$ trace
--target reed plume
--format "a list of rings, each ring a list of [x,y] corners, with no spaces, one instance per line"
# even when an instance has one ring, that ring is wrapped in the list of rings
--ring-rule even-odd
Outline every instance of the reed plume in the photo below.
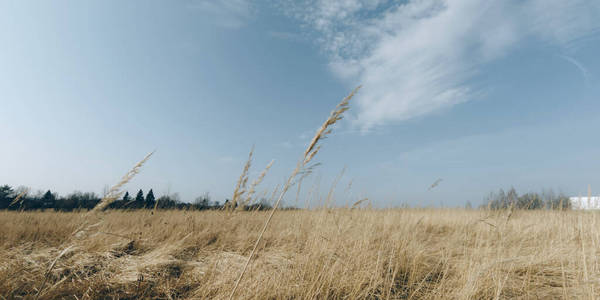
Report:
[[[20,202],[18,201],[22,199],[21,198],[27,194],[28,190],[29,189],[26,189],[24,190],[14,198],[14,199],[9,205],[9,207],[18,202]]]
[[[242,172],[235,187],[233,196],[231,201],[229,204],[230,208],[234,208],[237,207],[237,203],[246,191],[246,186],[249,178],[248,175],[252,162],[254,150],[254,145],[250,151]]]
[[[99,222],[92,224],[89,223],[90,217],[88,216],[93,215],[107,207],[111,203],[120,197],[122,193],[121,188],[131,180],[135,175],[139,173],[141,168],[149,159],[153,155],[154,151],[147,155],[122,177],[120,181],[110,189],[105,197],[91,210],[87,213],[83,215],[84,220],[75,232],[71,236],[71,237],[81,238],[80,233],[84,233],[93,227],[100,225],[102,221],[101,217]],[[35,299],[39,297],[46,284],[49,275],[59,259],[69,251],[75,247],[76,241],[74,241],[71,245],[65,248],[54,260],[45,274],[44,279],[36,294]]]
[[[72,235],[77,236],[82,233],[90,229],[90,227],[98,225],[100,223],[93,224],[89,224],[89,217],[93,215],[97,215],[98,212],[103,210],[109,205],[117,199],[123,194],[122,187],[125,185],[139,173],[141,168],[150,158],[154,154],[154,150],[148,154],[140,161],[130,170],[125,174],[117,184],[110,188],[108,192],[104,198],[91,210],[83,216],[84,220],[78,228]]]
[[[330,115],[317,131],[315,135],[308,145],[302,157],[298,162],[296,167],[288,178],[281,191],[278,198],[273,207],[261,231],[249,256],[246,261],[241,273],[236,281],[231,293],[229,299],[233,299],[238,286],[244,275],[251,260],[254,255],[259,244],[274,214],[277,210],[282,200],[286,193],[293,184],[295,178],[312,160],[321,148],[319,142],[328,136],[333,131],[330,127],[343,118],[343,113],[349,109],[349,102],[360,88],[362,86],[358,86],[347,96],[342,100],[330,114]]]
[[[150,158],[154,154],[154,150],[148,154],[129,171],[122,177],[120,181],[109,190],[107,194],[89,213],[95,213],[104,209],[111,203],[118,199],[123,194],[122,187],[125,185],[139,173],[141,168]]]
[[[274,160],[271,160],[271,161],[260,174],[251,184],[246,195],[245,199],[240,207],[243,206],[250,204],[252,202],[252,198],[256,191],[256,187],[261,183],[268,172],[274,163]]]

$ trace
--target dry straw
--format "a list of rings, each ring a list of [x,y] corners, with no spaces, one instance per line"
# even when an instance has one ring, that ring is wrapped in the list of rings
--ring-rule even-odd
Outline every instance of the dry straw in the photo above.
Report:
[[[270,162],[260,174],[257,179],[252,182],[244,200],[242,204],[239,208],[241,209],[244,206],[248,205],[252,202],[252,198],[256,191],[256,187],[263,181],[266,175],[274,163],[274,160],[271,160]]]
[[[232,199],[229,205],[231,209],[235,208],[238,202],[243,195],[246,191],[246,186],[249,178],[248,175],[250,167],[251,167],[254,149],[254,145],[250,151],[245,165],[236,185]]]
[[[34,298],[34,299],[38,299],[47,281],[52,270],[56,264],[59,259],[72,249],[73,249],[74,245],[70,245],[59,253],[59,254],[53,261],[46,272],[44,276],[44,279]]]
[[[103,210],[109,205],[116,200],[123,194],[122,187],[124,186],[139,173],[141,168],[150,158],[154,154],[154,150],[148,154],[123,176],[119,182],[110,189],[106,195],[94,208],[84,215],[84,221],[82,224],[74,233],[76,236],[88,230],[91,226],[95,226],[97,224],[88,224],[89,216],[94,215]]]
[[[130,181],[133,177],[139,173],[141,168],[149,159],[153,155],[154,151],[147,155],[122,177],[119,183],[118,183],[111,188],[107,194],[94,208],[84,215],[84,220],[72,236],[79,238],[90,229],[99,225],[103,221],[101,220],[94,224],[88,224],[89,216],[101,211],[123,194],[122,187]],[[46,272],[42,283],[35,297],[36,300],[40,296],[42,291],[44,288],[50,274],[59,259],[75,247],[75,244],[73,243],[62,251],[53,261]]]
[[[369,199],[368,198],[364,198],[362,199],[357,201],[352,205],[351,209],[355,209],[359,208],[362,203],[369,201]]]
[[[278,208],[282,199],[291,186],[293,185],[295,177],[311,162],[320,149],[319,141],[320,141],[327,137],[332,131],[330,127],[343,118],[343,113],[349,109],[349,102],[355,94],[360,89],[360,85],[339,103],[319,129],[317,131],[315,135],[310,142],[302,157],[298,162],[296,167],[288,178],[281,191],[278,198],[273,207],[262,229],[248,258],[247,259],[241,272],[235,283],[234,287],[231,292],[229,299],[233,299],[236,291],[246,271],[250,261],[253,257],[260,242],[274,214]]]
[[[257,187],[264,179],[270,169],[274,163],[273,159],[252,183],[248,189],[247,186],[249,179],[249,172],[252,164],[254,149],[255,147],[253,146],[250,151],[248,157],[241,174],[237,182],[233,195],[232,200],[223,208],[232,211],[236,209],[236,208],[240,210],[242,209],[251,203]]]
[[[16,196],[14,200],[9,204],[9,207],[16,203],[20,201],[22,197],[26,195],[28,191],[26,188],[25,190],[23,190],[20,194]]]
[[[95,213],[102,210],[117,199],[123,194],[122,187],[128,183],[133,177],[139,173],[141,168],[150,158],[154,154],[154,150],[148,154],[139,162],[128,172],[123,176],[119,183],[115,185],[109,190],[107,194],[89,213]]]

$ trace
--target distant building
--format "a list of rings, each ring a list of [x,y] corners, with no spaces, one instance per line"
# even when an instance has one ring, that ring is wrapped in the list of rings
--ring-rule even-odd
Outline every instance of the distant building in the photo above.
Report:
[[[572,209],[585,210],[600,210],[600,197],[595,196],[597,197],[571,197],[569,198]]]

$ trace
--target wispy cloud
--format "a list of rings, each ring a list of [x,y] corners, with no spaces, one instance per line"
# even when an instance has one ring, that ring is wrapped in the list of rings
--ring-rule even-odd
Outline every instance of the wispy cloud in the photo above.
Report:
[[[587,68],[579,61],[576,59],[570,56],[566,55],[560,55],[558,56],[570,63],[578,69],[578,70],[581,74],[586,85],[587,87],[590,83],[590,81],[591,75]]]
[[[365,129],[392,121],[400,121],[419,116],[472,99],[479,91],[468,82],[488,64],[508,54],[526,41],[540,42],[552,47],[567,47],[575,41],[600,32],[600,2],[585,0],[509,0],[503,1],[483,0],[410,0],[399,4],[383,0],[309,0],[289,2],[284,8],[288,14],[300,20],[314,32],[318,43],[329,56],[331,69],[352,84],[361,83],[365,86],[358,96],[360,110],[355,121]]]
[[[254,13],[254,8],[249,0],[191,0],[189,6],[193,9],[200,11],[213,20],[215,24],[227,28],[236,29],[245,25],[252,17]]]

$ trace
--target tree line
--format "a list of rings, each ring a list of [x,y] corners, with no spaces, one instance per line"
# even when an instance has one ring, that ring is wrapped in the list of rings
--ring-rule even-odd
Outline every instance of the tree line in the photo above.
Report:
[[[92,192],[74,192],[65,196],[61,196],[51,191],[41,192],[30,194],[28,188],[20,187],[15,189],[8,185],[2,185],[0,189],[0,210],[43,210],[48,209],[59,211],[90,210],[94,208],[103,198]],[[133,210],[138,209],[167,209],[200,210],[234,208],[246,210],[257,210],[270,209],[271,205],[264,199],[256,203],[239,207],[236,203],[232,203],[227,199],[222,204],[218,201],[212,201],[208,193],[198,197],[192,203],[180,201],[178,194],[163,195],[156,199],[152,188],[146,194],[140,189],[133,198],[128,191],[119,199],[112,202],[107,209]],[[506,192],[502,188],[497,192],[490,193],[479,208],[486,208],[495,210],[512,208],[519,209],[557,209],[564,210],[572,208],[569,198],[561,193],[556,194],[551,190],[547,190],[540,193],[527,193],[519,195],[513,187]],[[471,208],[469,201],[465,207]]]
[[[49,190],[45,192],[39,192],[35,194],[30,194],[27,188],[22,187],[15,189],[8,185],[0,186],[0,210],[44,210],[48,209],[58,211],[90,210],[96,206],[103,198],[92,192],[74,192],[65,196],[61,196]],[[127,191],[123,197],[112,202],[107,209],[119,209],[123,210],[146,209],[173,209],[196,210],[221,209],[228,208],[238,208],[236,204],[232,204],[229,200],[225,200],[222,205],[219,201],[212,201],[208,193],[196,198],[192,203],[184,202],[180,200],[178,194],[166,195],[156,198],[151,188],[145,195],[141,188],[133,198]],[[260,210],[272,208],[266,200],[262,199],[258,203],[250,204],[240,208],[246,210]]]
[[[482,206],[491,209],[506,209],[510,208],[521,209],[526,209],[530,210],[535,209],[557,209],[562,210],[571,209],[570,198],[561,193],[556,193],[552,190],[546,190],[539,193],[533,193],[531,192],[519,195],[513,187],[506,192],[502,188],[496,193],[493,192],[488,195]]]

